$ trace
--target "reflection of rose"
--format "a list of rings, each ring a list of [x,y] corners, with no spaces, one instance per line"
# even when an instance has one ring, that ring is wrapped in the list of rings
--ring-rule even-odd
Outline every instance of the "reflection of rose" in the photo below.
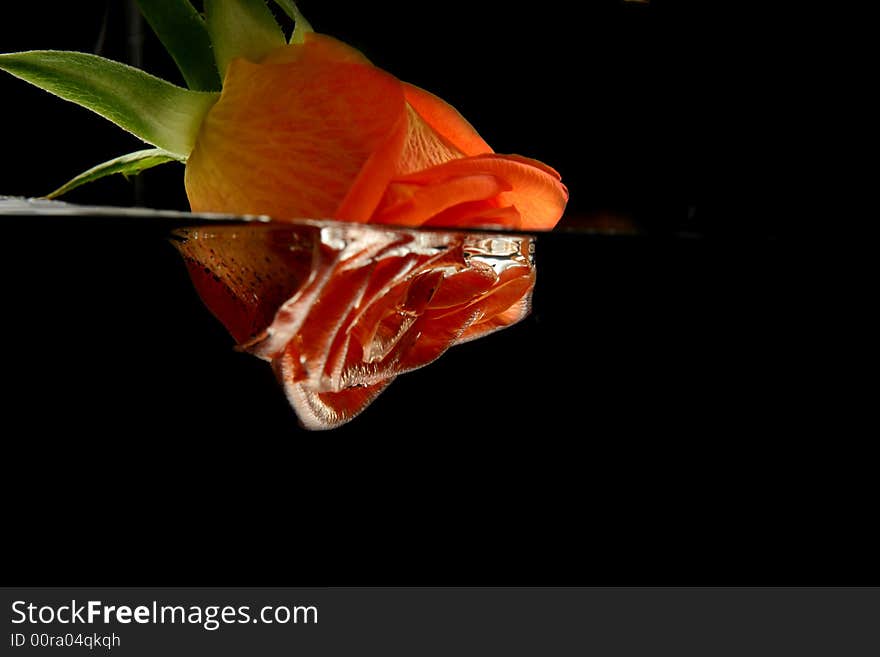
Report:
[[[293,224],[276,224],[241,227],[224,226],[182,230],[180,247],[200,296],[245,350],[271,362],[304,427],[323,430],[347,422],[363,410],[397,375],[430,363],[452,345],[476,338],[519,321],[529,312],[535,274],[530,253],[531,240],[528,236],[388,229],[331,222],[304,221]]]
[[[555,170],[532,159],[496,154],[455,109],[426,91],[400,81],[370,64],[359,52],[326,35],[308,33],[304,42],[276,49],[258,63],[236,58],[228,68],[220,99],[207,113],[186,167],[186,187],[193,211],[263,214],[282,219],[309,217],[413,226],[427,225],[468,227],[490,225],[529,230],[551,229],[561,217],[568,195]]]

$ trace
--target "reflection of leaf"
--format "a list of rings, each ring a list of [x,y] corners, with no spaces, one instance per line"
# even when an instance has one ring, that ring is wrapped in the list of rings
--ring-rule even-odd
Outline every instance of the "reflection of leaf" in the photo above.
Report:
[[[80,174],[46,196],[50,199],[56,198],[84,184],[113,174],[134,175],[153,167],[172,161],[177,161],[181,159],[161,149],[147,149],[123,155],[100,164]]]
[[[42,89],[95,112],[145,141],[177,157],[186,158],[193,148],[203,118],[220,94],[193,91],[182,88],[135,68],[91,54],[56,51],[28,51],[18,53],[0,54],[0,68]]]
[[[216,66],[209,36],[203,19],[188,0],[136,0],[141,12],[163,45],[175,61],[189,88],[201,91],[220,91],[221,83]]]

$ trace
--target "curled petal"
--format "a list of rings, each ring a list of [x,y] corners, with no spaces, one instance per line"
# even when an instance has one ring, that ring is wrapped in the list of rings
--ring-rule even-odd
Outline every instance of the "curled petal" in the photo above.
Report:
[[[517,209],[513,206],[503,207],[497,207],[498,203],[496,198],[482,201],[461,203],[439,213],[421,224],[426,227],[435,227],[462,225],[474,228],[481,227],[504,228],[518,231],[521,225],[521,217]]]
[[[431,218],[450,208],[463,203],[490,199],[509,189],[503,181],[492,175],[484,174],[476,174],[449,178],[433,184],[391,183],[384,199],[387,206],[376,213],[372,220],[373,223],[407,226],[417,226],[425,223],[426,218]]]
[[[408,225],[437,224],[437,215],[461,203],[492,200],[497,207],[513,207],[519,215],[519,228],[526,230],[546,230],[552,228],[561,217],[568,199],[568,193],[555,171],[546,166],[518,156],[507,156],[490,154],[457,159],[398,178],[390,186],[372,221],[379,223]],[[467,227],[486,225],[486,213],[480,212],[472,217],[458,211],[443,216],[445,226]]]

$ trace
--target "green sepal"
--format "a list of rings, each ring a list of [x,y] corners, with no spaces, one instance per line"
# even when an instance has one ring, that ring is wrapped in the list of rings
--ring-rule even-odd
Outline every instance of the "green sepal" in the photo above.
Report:
[[[61,51],[29,51],[0,55],[0,68],[42,89],[93,111],[104,117],[148,143],[181,158],[186,158],[193,149],[203,118],[219,97],[218,93],[198,92],[182,88],[132,67],[91,54]]]
[[[188,0],[136,0],[142,14],[177,65],[190,89],[201,91],[220,91],[221,81],[216,67],[210,39],[204,20]]]
[[[225,75],[229,64],[233,58],[241,57],[253,62],[258,62],[271,51],[287,44],[282,30],[264,0],[205,0],[206,25],[213,45],[215,60],[222,79]]]
[[[126,176],[138,174],[143,171],[162,164],[173,161],[183,161],[178,157],[160,149],[147,149],[123,155],[100,164],[80,174],[44,197],[48,199],[54,199],[82,185],[110,175],[119,174]]]
[[[290,43],[295,44],[300,44],[304,42],[304,34],[314,31],[310,24],[300,11],[293,0],[275,0],[276,4],[294,21],[294,29],[290,39]]]

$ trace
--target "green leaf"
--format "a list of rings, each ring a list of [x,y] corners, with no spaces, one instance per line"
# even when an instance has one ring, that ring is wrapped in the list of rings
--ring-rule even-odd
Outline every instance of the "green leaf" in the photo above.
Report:
[[[290,43],[299,44],[303,43],[305,33],[314,31],[312,27],[302,14],[293,0],[274,0],[289,17],[295,21],[295,25],[294,30],[290,39]]]
[[[287,44],[282,31],[264,0],[205,0],[206,25],[214,48],[214,55],[221,78],[225,76],[229,63],[233,58],[241,57],[257,63],[270,51]]]
[[[192,149],[204,116],[219,97],[218,93],[197,92],[182,88],[132,67],[91,54],[60,51],[29,51],[20,53],[0,54],[0,68],[40,88],[95,112],[147,142],[176,156],[186,158]]]
[[[172,161],[180,161],[180,158],[160,149],[147,149],[123,155],[98,165],[82,173],[49,194],[45,198],[54,199],[82,185],[113,174],[134,175],[153,167]]]
[[[221,89],[221,82],[214,59],[210,38],[204,21],[189,0],[136,0],[144,17],[176,63],[190,89],[204,91],[217,91]]]

